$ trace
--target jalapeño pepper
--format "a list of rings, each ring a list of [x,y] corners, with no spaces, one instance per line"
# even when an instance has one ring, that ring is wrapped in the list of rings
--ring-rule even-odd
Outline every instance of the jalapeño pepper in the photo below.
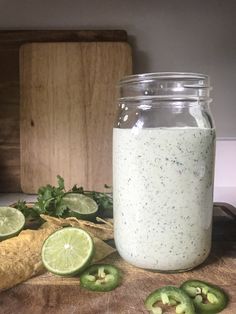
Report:
[[[195,280],[190,280],[185,282],[181,285],[181,289],[182,289],[193,299],[194,305],[196,309],[196,312],[202,314],[215,314],[220,312],[227,306],[227,302],[228,302],[226,294],[219,288],[207,283],[201,281]]]
[[[103,292],[112,290],[116,288],[119,284],[120,278],[120,271],[114,266],[106,264],[94,264],[88,268],[81,274],[80,279],[81,286],[87,289],[95,291],[103,291]]]
[[[167,311],[168,307],[173,306],[175,307],[175,310],[177,314],[195,314],[194,306],[193,303],[187,294],[182,290],[178,288],[171,286],[167,286],[156,290],[149,295],[145,301],[145,305],[146,309],[150,311],[150,313],[155,314],[160,314],[165,313],[165,309]]]

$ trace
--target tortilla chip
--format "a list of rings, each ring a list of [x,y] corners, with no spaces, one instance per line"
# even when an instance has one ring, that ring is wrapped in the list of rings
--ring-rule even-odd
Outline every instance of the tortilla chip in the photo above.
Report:
[[[92,263],[95,263],[103,259],[111,254],[116,251],[114,248],[107,244],[103,241],[98,238],[94,237],[93,239],[95,247],[95,254],[93,258]]]
[[[102,222],[102,223],[106,224],[112,228],[113,228],[113,219],[106,218],[104,219],[100,217],[96,217],[96,221],[98,222]]]
[[[54,225],[59,227],[63,227],[68,226],[71,224],[67,222],[66,221],[66,220],[62,218],[58,218],[47,215],[42,214],[39,216],[49,224],[47,225],[52,225],[52,226]],[[45,224],[44,222],[43,227]]]
[[[65,226],[70,225],[74,227],[78,227],[88,232],[92,237],[96,237],[102,240],[109,240],[114,238],[113,229],[112,225],[106,224],[97,224],[89,221],[81,220],[78,219],[74,217],[69,217],[65,219],[61,218],[57,218],[46,215],[41,215],[42,218],[52,224],[54,224],[58,226]]]

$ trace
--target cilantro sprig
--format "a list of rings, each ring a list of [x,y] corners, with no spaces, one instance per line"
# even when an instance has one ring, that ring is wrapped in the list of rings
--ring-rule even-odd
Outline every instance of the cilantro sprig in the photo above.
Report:
[[[103,217],[112,217],[113,202],[111,194],[93,191],[85,191],[82,187],[78,187],[75,184],[70,191],[66,191],[63,177],[57,175],[57,186],[53,186],[49,184],[38,189],[38,193],[37,200],[33,207],[28,207],[25,201],[18,201],[15,206],[15,208],[19,209],[24,215],[28,221],[32,220],[36,220],[41,221],[40,214],[46,214],[55,217],[66,217],[70,216],[70,212],[66,205],[63,202],[63,197],[67,194],[72,192],[82,194],[92,198],[98,205],[99,209],[99,215]],[[105,188],[110,189],[110,187],[105,184]]]
[[[63,197],[66,193],[64,183],[64,179],[60,176],[58,174],[57,178],[58,182],[58,186],[56,187],[49,184],[40,188],[39,187],[37,201],[34,206],[35,211],[40,215],[41,214],[46,214],[57,217],[63,217],[66,213],[68,210],[66,206],[62,201]]]

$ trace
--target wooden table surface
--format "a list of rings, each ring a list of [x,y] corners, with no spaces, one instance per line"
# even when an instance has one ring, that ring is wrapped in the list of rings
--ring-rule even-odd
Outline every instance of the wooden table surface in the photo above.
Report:
[[[222,287],[228,294],[230,298],[230,302],[227,308],[221,313],[226,314],[236,314],[236,212],[234,208],[223,208],[215,207],[215,212],[213,228],[213,245],[211,254],[205,263],[193,270],[188,272],[176,274],[162,274],[143,270],[134,267],[125,262],[115,253],[102,262],[116,265],[122,270],[123,276],[122,284],[116,289],[108,293],[90,292],[79,287],[79,278],[65,278],[54,276],[48,273],[31,279],[26,282],[0,294],[0,314],[26,314],[30,313],[35,314],[41,313],[56,314],[70,314],[74,313],[85,314],[127,314],[146,313],[143,303],[147,295],[155,289],[165,285],[179,285],[184,281],[190,279],[197,279],[211,282]]]

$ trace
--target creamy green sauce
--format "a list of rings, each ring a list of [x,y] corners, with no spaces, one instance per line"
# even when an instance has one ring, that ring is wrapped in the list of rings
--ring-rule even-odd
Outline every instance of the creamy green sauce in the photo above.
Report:
[[[197,266],[205,260],[209,253],[211,244],[213,193],[214,157],[215,147],[215,133],[214,129],[198,128],[115,129],[113,133],[113,182],[115,241],[118,251],[125,260],[139,267],[165,271],[183,270]]]

